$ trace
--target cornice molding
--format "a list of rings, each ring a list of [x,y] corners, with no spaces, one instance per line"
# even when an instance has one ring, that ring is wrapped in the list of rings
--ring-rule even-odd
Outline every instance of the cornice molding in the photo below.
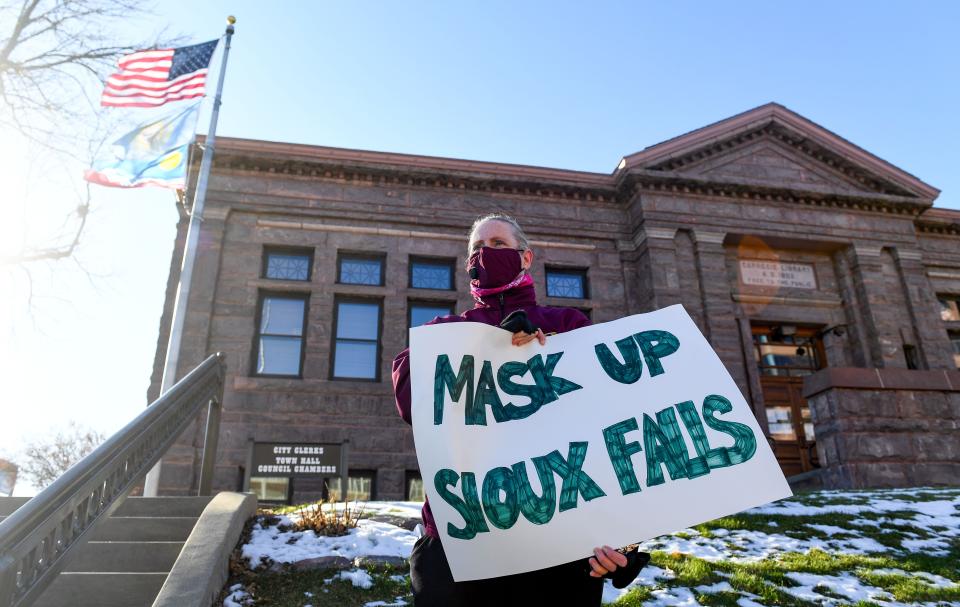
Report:
[[[738,303],[745,304],[759,304],[764,306],[773,304],[799,306],[820,307],[828,307],[830,308],[842,306],[842,299],[835,297],[796,297],[750,293],[739,291],[733,291],[731,295],[732,300]]]
[[[497,180],[488,175],[445,174],[434,171],[384,166],[353,166],[277,158],[252,158],[238,155],[218,145],[218,155],[215,159],[215,169],[235,174],[263,174],[340,183],[354,183],[380,187],[422,188],[461,192],[478,192],[508,195],[514,197],[532,197],[556,202],[569,201],[624,205],[642,193],[666,193],[728,199],[791,203],[820,207],[914,216],[929,207],[929,203],[912,198],[876,194],[852,195],[800,190],[794,188],[699,178],[656,171],[632,170],[617,183],[611,175],[607,187],[541,181],[523,182],[512,180],[507,176]]]
[[[914,261],[922,261],[923,258],[921,250],[902,249],[898,247],[894,250],[896,250],[896,255],[898,259]]]
[[[955,280],[960,281],[960,272],[956,272],[928,269],[926,274],[931,278],[937,278]]]
[[[922,233],[928,234],[950,236],[960,236],[960,224],[951,224],[947,225],[922,223],[918,222],[917,225],[918,230]]]
[[[956,210],[931,208],[918,217],[916,221],[916,226],[919,232],[923,233],[940,235],[955,236],[960,236],[960,211]]]
[[[301,230],[398,237],[407,239],[414,238],[437,240],[464,241],[463,233],[454,233],[375,227],[352,226],[339,224],[333,224],[315,221],[297,221],[277,219],[258,218],[256,224],[257,228],[269,228],[285,230]],[[596,245],[531,239],[530,244],[534,246],[546,248],[569,249],[584,251],[596,251]]]
[[[878,245],[858,244],[856,243],[852,245],[855,252],[858,257],[878,257],[881,255],[882,247]]]
[[[699,178],[691,176],[638,169],[632,169],[623,182],[632,185],[634,195],[649,193],[663,193],[718,198],[801,204],[811,206],[900,215],[916,216],[931,206],[930,202],[914,198],[876,194],[831,193],[815,190],[807,190],[738,181]]]
[[[677,228],[654,227],[644,227],[641,233],[643,234],[643,238],[656,239],[667,239],[671,240],[675,238],[677,230]]]
[[[726,237],[726,233],[693,229],[692,234],[694,243],[707,244],[722,245]]]
[[[351,183],[371,186],[423,188],[462,192],[478,192],[540,198],[557,201],[569,200],[581,202],[620,203],[616,183],[605,175],[605,184],[595,180],[580,182],[569,180],[553,180],[546,176],[539,178],[529,175],[505,173],[501,175],[448,171],[438,168],[380,165],[360,162],[238,155],[234,150],[226,149],[218,141],[218,154],[213,166],[219,170],[237,173],[253,173],[319,180],[340,183]]]

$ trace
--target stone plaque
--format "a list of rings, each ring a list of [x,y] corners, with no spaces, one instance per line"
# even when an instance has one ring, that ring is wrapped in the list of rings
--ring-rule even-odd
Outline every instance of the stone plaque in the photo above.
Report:
[[[341,475],[341,444],[294,443],[254,443],[250,477],[336,477]]]
[[[799,263],[786,263],[768,260],[740,260],[740,270],[741,282],[746,285],[781,287],[808,289],[816,289],[817,287],[813,264]]]

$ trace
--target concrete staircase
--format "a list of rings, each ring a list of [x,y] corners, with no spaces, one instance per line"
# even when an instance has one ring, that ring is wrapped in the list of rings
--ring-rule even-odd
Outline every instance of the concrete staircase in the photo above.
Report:
[[[208,497],[168,497],[150,498],[132,497],[125,500],[113,515],[100,523],[86,543],[75,547],[64,569],[33,606],[41,607],[151,607],[199,517],[212,498]],[[26,498],[0,498],[0,521],[26,502]]]

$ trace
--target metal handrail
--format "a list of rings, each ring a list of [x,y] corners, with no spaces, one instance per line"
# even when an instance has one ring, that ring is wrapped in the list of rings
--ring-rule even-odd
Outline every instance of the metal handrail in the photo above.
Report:
[[[190,372],[128,424],[0,523],[0,607],[27,607],[33,603],[61,571],[72,548],[82,543],[98,522],[110,516],[144,475],[166,452],[178,437],[207,405],[208,411],[199,495],[208,495],[211,489],[214,458],[216,451],[225,369],[224,354],[213,354]]]

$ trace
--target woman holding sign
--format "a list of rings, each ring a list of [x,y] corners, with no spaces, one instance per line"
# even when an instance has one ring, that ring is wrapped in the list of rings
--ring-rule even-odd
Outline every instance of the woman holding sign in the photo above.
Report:
[[[647,555],[633,551],[627,554],[606,546],[595,548],[591,558],[554,567],[505,577],[454,583],[429,503],[424,503],[422,515],[426,534],[417,542],[410,559],[412,587],[416,606],[509,605],[521,602],[532,605],[600,605],[604,577],[611,577],[618,588],[630,583],[648,559]],[[468,269],[471,280],[470,289],[475,301],[475,307],[461,314],[436,318],[428,324],[455,322],[479,322],[504,328],[513,332],[512,344],[519,347],[535,339],[544,346],[547,335],[573,330],[591,324],[588,318],[577,309],[537,306],[532,277],[529,273],[534,257],[526,236],[515,219],[500,213],[482,217],[475,222],[470,232]],[[409,350],[403,350],[394,361],[392,374],[398,409],[404,421],[411,424],[411,394],[409,368]]]

